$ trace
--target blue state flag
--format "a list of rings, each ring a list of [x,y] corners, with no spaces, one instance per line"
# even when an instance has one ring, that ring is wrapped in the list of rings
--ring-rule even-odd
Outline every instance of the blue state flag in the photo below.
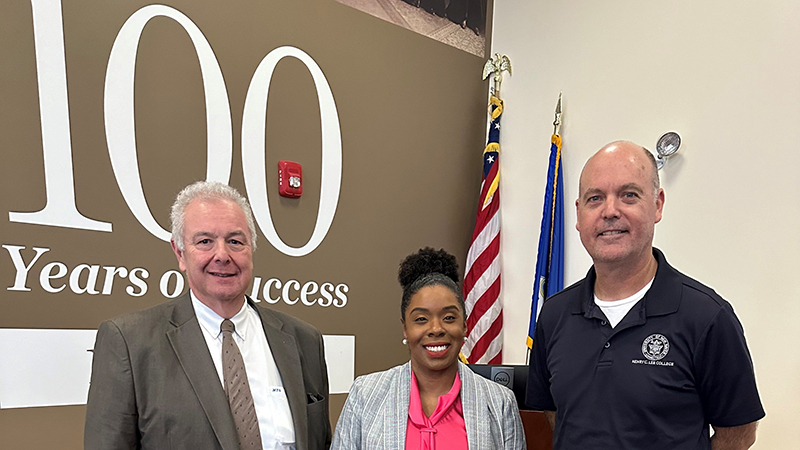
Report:
[[[561,158],[561,149],[562,143],[560,135],[554,134],[551,139],[551,145],[546,187],[543,210],[531,307],[531,312],[527,342],[528,348],[532,347],[534,334],[537,318],[545,299],[564,288],[564,233],[563,180]]]

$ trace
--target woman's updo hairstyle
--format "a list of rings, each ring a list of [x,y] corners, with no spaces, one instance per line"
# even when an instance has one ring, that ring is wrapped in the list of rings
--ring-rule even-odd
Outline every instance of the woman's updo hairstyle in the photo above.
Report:
[[[405,313],[411,299],[421,288],[429,286],[444,286],[451,290],[456,297],[466,320],[465,306],[462,293],[459,286],[458,265],[455,257],[442,249],[437,251],[430,247],[426,247],[406,257],[401,263],[399,268],[398,279],[403,289],[403,294],[401,304],[401,320],[405,320]]]

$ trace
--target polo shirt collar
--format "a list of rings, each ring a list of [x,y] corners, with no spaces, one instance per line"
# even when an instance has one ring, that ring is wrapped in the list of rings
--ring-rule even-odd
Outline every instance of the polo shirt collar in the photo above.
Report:
[[[681,300],[682,286],[678,272],[669,264],[661,251],[653,246],[653,254],[658,264],[657,271],[652,285],[640,302],[644,307],[646,317],[670,314],[677,311]],[[589,270],[580,288],[580,301],[575,307],[574,314],[582,314],[588,317],[604,318],[604,317],[594,302],[593,292],[596,276],[594,265]]]

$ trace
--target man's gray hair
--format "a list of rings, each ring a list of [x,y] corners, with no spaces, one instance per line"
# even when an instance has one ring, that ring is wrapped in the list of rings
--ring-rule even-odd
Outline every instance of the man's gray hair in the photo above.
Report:
[[[248,201],[234,188],[221,182],[197,181],[184,188],[177,196],[172,206],[170,215],[172,240],[181,251],[185,251],[184,234],[184,228],[185,210],[190,203],[195,200],[227,200],[236,203],[244,213],[251,236],[252,251],[256,251],[256,241],[257,235],[253,215]]]

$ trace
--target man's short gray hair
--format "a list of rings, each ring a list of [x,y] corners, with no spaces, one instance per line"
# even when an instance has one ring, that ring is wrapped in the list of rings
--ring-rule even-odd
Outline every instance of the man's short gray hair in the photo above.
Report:
[[[184,227],[185,211],[188,205],[195,200],[227,200],[236,203],[244,213],[251,236],[252,251],[256,251],[256,241],[257,235],[253,215],[248,201],[234,188],[221,182],[197,181],[184,188],[177,196],[172,206],[170,215],[172,240],[181,251],[185,251],[184,234]]]

